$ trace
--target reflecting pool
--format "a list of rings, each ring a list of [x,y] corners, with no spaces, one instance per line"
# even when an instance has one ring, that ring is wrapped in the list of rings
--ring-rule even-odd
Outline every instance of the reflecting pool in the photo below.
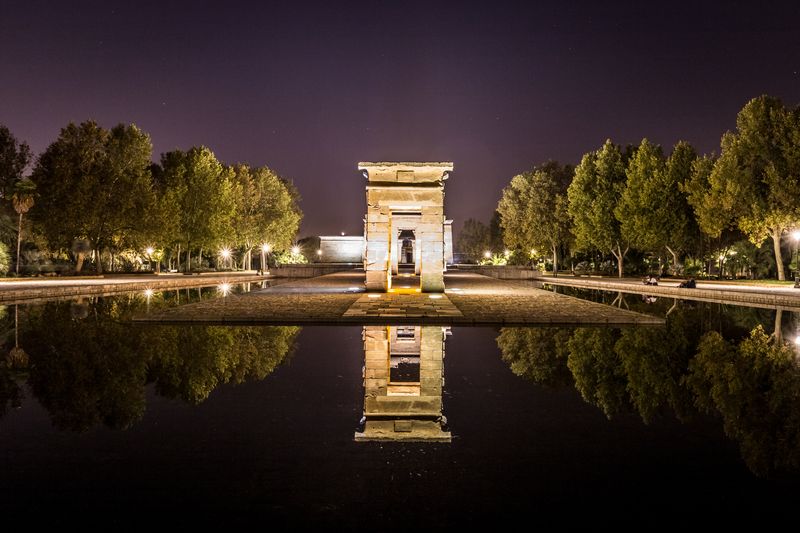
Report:
[[[614,524],[691,523],[700,513],[720,523],[753,519],[762,524],[792,514],[800,486],[800,374],[796,341],[800,317],[794,312],[596,293],[579,295],[667,318],[665,327],[619,328],[481,328],[428,326],[254,327],[133,325],[128,320],[135,314],[248,289],[207,288],[0,307],[0,448],[0,507],[6,516],[34,517],[38,522],[59,522],[68,518],[114,524],[151,523],[158,513],[178,522],[233,525],[257,522],[266,526],[335,525],[350,529],[445,528],[488,522],[495,525],[526,519],[531,524]]]

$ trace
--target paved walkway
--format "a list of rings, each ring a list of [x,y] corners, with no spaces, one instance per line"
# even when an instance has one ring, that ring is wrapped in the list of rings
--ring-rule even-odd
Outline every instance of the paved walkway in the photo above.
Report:
[[[350,271],[301,280],[244,294],[200,302],[137,317],[136,322],[234,324],[376,324],[507,325],[605,325],[664,324],[662,319],[504,281],[477,274],[449,272],[445,278],[446,294],[365,293],[363,289],[364,272]]]
[[[739,285],[733,283],[698,281],[695,289],[678,288],[680,281],[663,280],[656,286],[645,286],[640,279],[622,278],[593,278],[564,276],[563,277],[540,276],[531,280],[533,281],[555,285],[664,296],[688,300],[728,303],[750,307],[775,308],[800,308],[800,289],[795,289],[791,286],[751,285]]]

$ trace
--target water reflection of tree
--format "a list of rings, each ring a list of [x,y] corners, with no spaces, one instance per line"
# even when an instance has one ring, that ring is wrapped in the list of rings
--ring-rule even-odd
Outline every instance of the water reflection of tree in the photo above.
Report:
[[[158,393],[168,397],[178,397],[190,403],[201,403],[218,386],[227,383],[237,384],[249,380],[261,380],[271,373],[291,353],[299,327],[237,327],[203,326],[175,327],[162,326],[149,328],[144,333],[150,347],[156,350],[150,369],[150,378],[155,382]]]
[[[752,471],[764,474],[776,470],[800,467],[800,372],[797,365],[795,350],[789,346],[772,338],[759,326],[752,331],[750,337],[739,343],[729,342],[716,332],[709,332],[700,340],[695,358],[690,362],[689,371],[684,380],[693,393],[696,405],[703,410],[721,415],[726,433],[739,442],[742,455]]]
[[[598,407],[609,417],[633,409],[647,422],[669,409],[681,419],[689,418],[698,409],[721,417],[727,435],[739,442],[743,458],[754,473],[766,474],[776,470],[800,467],[800,370],[797,362],[796,349],[782,342],[778,335],[768,335],[759,324],[743,339],[735,334],[729,342],[716,330],[722,323],[703,306],[679,306],[668,316],[666,327],[626,328],[620,330],[601,328],[583,328],[564,330],[504,328],[497,340],[503,359],[509,363],[513,372],[534,382],[548,384],[572,382],[585,401]],[[729,319],[724,329],[738,333],[741,327],[741,317]],[[568,376],[554,380],[550,376],[564,376],[564,370],[570,371]]]
[[[507,362],[515,374],[537,383],[552,386],[567,385],[572,384],[572,378],[565,364],[568,354],[567,343],[572,334],[572,329],[554,328],[503,328],[497,340],[498,345],[501,349],[503,360]]]
[[[76,314],[72,303],[56,302],[29,309],[20,340],[29,356],[29,383],[32,393],[49,412],[55,426],[62,429],[83,431],[101,423],[113,428],[127,428],[142,418],[145,408],[145,384],[156,382],[156,390],[163,394],[196,403],[203,401],[218,385],[266,378],[291,352],[299,327],[182,327],[178,326],[134,327],[126,320],[143,305],[140,299],[122,298],[100,298],[84,302],[85,312]]]

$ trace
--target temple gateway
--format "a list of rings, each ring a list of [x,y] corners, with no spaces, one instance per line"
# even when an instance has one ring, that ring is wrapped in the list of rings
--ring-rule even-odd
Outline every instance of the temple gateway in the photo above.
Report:
[[[366,274],[365,284],[368,291],[400,291],[443,292],[446,257],[452,258],[452,220],[446,220],[444,214],[444,183],[453,169],[453,162],[359,162],[358,167],[368,181],[366,188],[367,209],[365,219],[363,263]]]

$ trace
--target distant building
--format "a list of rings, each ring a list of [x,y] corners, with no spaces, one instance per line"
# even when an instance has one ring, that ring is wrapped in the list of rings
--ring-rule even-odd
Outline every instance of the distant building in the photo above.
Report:
[[[365,246],[363,235],[345,236],[333,236],[319,236],[319,248],[320,252],[314,260],[321,263],[363,263]],[[452,220],[444,220],[444,251],[446,264],[454,264],[452,228]],[[399,241],[398,257],[402,254],[403,241]],[[410,243],[405,243],[407,248]]]

